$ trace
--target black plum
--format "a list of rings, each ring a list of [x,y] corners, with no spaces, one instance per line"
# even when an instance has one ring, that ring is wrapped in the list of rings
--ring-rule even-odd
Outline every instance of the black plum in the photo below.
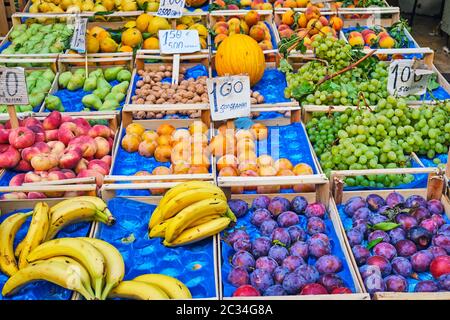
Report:
[[[226,236],[226,240],[232,247],[238,239],[245,239],[249,240],[250,238],[250,237],[246,231],[239,229],[235,230]]]
[[[355,211],[355,212],[352,218],[353,221],[361,219],[363,220],[367,220],[369,217],[371,213],[371,211],[366,207],[362,207]]]
[[[370,242],[375,240],[379,238],[381,238],[383,242],[390,242],[390,238],[388,234],[384,231],[380,230],[376,230],[372,232],[368,235],[368,241]]]
[[[300,266],[293,272],[299,275],[305,279],[307,283],[313,283],[317,281],[319,279],[320,275],[316,268],[311,265],[305,264]]]
[[[247,212],[248,208],[248,204],[245,201],[237,199],[233,199],[228,201],[228,205],[231,211],[234,213],[236,217],[240,217],[244,216]]]
[[[437,223],[432,218],[428,218],[421,221],[420,226],[421,227],[429,231],[430,233],[435,234],[437,233],[439,228]]]
[[[368,293],[373,294],[377,292],[381,292],[385,291],[386,287],[383,279],[381,275],[375,274],[371,274],[373,275],[370,275],[364,279],[364,284]]]
[[[368,219],[371,225],[375,225],[384,222],[385,222],[389,219],[385,216],[377,213],[371,213]]]
[[[289,253],[287,249],[285,247],[278,245],[273,245],[270,249],[268,255],[269,257],[273,259],[280,265],[282,264],[283,260],[287,257]]]
[[[348,231],[347,232],[347,236],[349,243],[352,247],[356,245],[360,245],[364,239],[364,234],[357,228],[353,228]]]
[[[319,258],[325,255],[327,255],[331,253],[331,246],[322,240],[320,239],[317,239],[309,241],[308,246],[308,250],[310,255],[314,257]]]
[[[231,264],[235,267],[242,267],[246,269],[247,271],[251,271],[255,266],[255,260],[253,256],[249,253],[246,251],[238,251],[233,255]]]
[[[292,272],[300,266],[306,263],[305,262],[303,259],[303,258],[296,256],[289,256],[285,258],[282,263],[282,266],[288,268],[290,272]]]
[[[411,256],[411,263],[414,271],[417,272],[423,272],[428,271],[429,267],[431,263],[434,258],[433,254],[426,250],[422,250],[417,252]]]
[[[278,227],[278,223],[274,220],[272,219],[268,220],[263,221],[259,228],[262,235],[266,236],[270,236],[272,233],[274,229]]]
[[[275,269],[278,265],[278,263],[273,259],[269,257],[265,256],[264,257],[260,257],[256,260],[255,264],[255,268],[263,270],[269,272],[271,275]]]
[[[422,227],[418,226],[414,226],[408,230],[407,237],[409,239],[415,243],[417,247],[417,248],[422,249],[428,248],[432,240],[432,233],[431,233],[426,229]]]
[[[252,208],[253,210],[260,209],[267,209],[268,206],[270,202],[271,201],[269,197],[264,195],[262,195],[255,198],[252,203]]]
[[[346,216],[352,217],[357,210],[362,207],[366,207],[366,202],[363,197],[358,196],[350,198],[345,204],[344,207],[344,212],[348,215]]]
[[[367,260],[370,256],[370,252],[365,246],[359,245],[357,245],[352,248],[352,251],[355,258],[357,265],[360,266],[366,263]]]
[[[288,294],[299,294],[301,290],[307,283],[307,282],[304,277],[294,272],[288,274],[284,277],[282,285]]]
[[[255,258],[257,258],[263,256],[267,256],[270,248],[271,248],[272,244],[271,240],[269,238],[265,237],[260,237],[256,239],[255,239],[252,244],[252,253]]]
[[[278,225],[281,227],[289,227],[295,225],[299,223],[299,218],[297,214],[295,212],[291,211],[286,211],[282,213],[277,217],[277,219]]]
[[[399,275],[390,275],[384,279],[385,285],[386,287],[386,291],[391,292],[406,292],[408,288],[408,284],[406,279],[403,276]]]
[[[394,273],[402,276],[407,277],[411,276],[413,272],[411,263],[410,262],[407,258],[403,257],[397,257],[392,260],[392,269]]]
[[[449,236],[442,234],[436,234],[432,239],[432,241],[433,245],[442,247],[445,251],[446,249],[447,254],[450,255],[450,234]]]
[[[439,256],[443,256],[447,255],[447,254],[446,250],[441,247],[437,246],[430,246],[427,250],[432,254],[434,258],[438,257]]]
[[[327,273],[329,274],[324,274],[319,277],[318,283],[324,286],[327,290],[329,292],[336,288],[345,286],[344,282],[340,276],[334,273]]]
[[[437,283],[435,281],[429,280],[424,280],[426,281],[421,281],[416,284],[414,288],[414,292],[437,292],[439,291],[439,287]]]
[[[396,222],[399,224],[407,231],[411,228],[418,225],[418,222],[414,217],[404,213],[399,213],[395,218]]]
[[[382,242],[375,245],[375,247],[373,249],[374,254],[380,256],[382,256],[389,260],[389,261],[393,259],[397,254],[395,247],[391,244],[386,242]]]
[[[307,259],[309,254],[308,245],[306,242],[300,241],[296,241],[298,242],[293,243],[289,249],[289,254],[292,256],[296,256],[300,257],[305,260]]]
[[[305,230],[304,230],[299,226],[292,226],[287,229],[291,239],[291,243],[293,243],[297,241],[305,241],[307,235],[306,234]]]
[[[255,226],[260,227],[263,222],[269,220],[273,219],[272,218],[271,212],[266,209],[257,209],[252,213],[251,217],[250,222],[255,225]]]
[[[434,199],[432,199],[427,202],[427,207],[431,214],[436,214],[440,215],[444,213],[444,208],[440,200]]]
[[[378,256],[374,255],[376,256],[372,256],[367,259],[367,264],[369,265],[373,265],[378,266],[380,270],[383,277],[384,277],[390,274],[392,270],[392,267],[389,261],[389,260],[382,256]]]
[[[325,223],[321,218],[317,217],[312,217],[308,219],[307,226],[307,232],[310,236],[311,235],[318,233],[324,233],[326,229]]]
[[[404,199],[404,198],[400,193],[396,192],[391,192],[386,198],[386,204],[390,207],[392,208],[400,204],[403,204],[405,200]]]
[[[317,270],[318,270],[320,274],[341,272],[342,268],[342,262],[340,258],[336,256],[332,255],[325,255],[323,256],[322,256],[316,261],[315,266]]]
[[[306,208],[308,204],[308,202],[305,197],[299,196],[297,196],[293,198],[291,202],[291,207],[294,212],[300,215],[300,214],[304,214]]]
[[[241,239],[243,238],[239,239],[233,244],[233,249],[236,251],[244,250],[245,251],[251,252],[252,244],[251,246],[251,241],[248,239]]]
[[[427,202],[422,196],[418,195],[412,195],[408,197],[405,202],[405,206],[409,208],[422,206],[423,207],[427,207]]]
[[[305,214],[308,218],[315,217],[324,218],[326,212],[326,208],[325,207],[322,203],[317,202],[315,203],[308,204],[308,205],[305,210]]]
[[[283,287],[279,284],[276,284],[271,286],[264,291],[263,296],[282,296],[287,295],[287,294]]]
[[[381,277],[381,272],[380,268],[376,265],[369,265],[365,264],[359,268],[359,272],[360,272],[362,278],[365,279],[371,275],[375,274]]]
[[[412,209],[410,213],[419,223],[422,221],[431,217],[430,211],[427,208],[423,207],[418,207],[413,209]]]
[[[440,290],[450,291],[450,273],[449,273],[441,275],[438,279],[438,283]]]
[[[274,279],[275,283],[280,284],[283,282],[285,276],[290,273],[289,269],[285,267],[281,266],[277,266],[279,267],[276,267],[272,274]]]
[[[386,203],[384,199],[380,196],[376,194],[371,194],[367,196],[366,201],[368,208],[373,211],[376,212],[383,206],[387,204]]]
[[[274,282],[272,276],[270,273],[264,270],[260,269],[255,269],[250,275],[250,284],[258,290],[258,291],[263,292],[275,283]]]
[[[414,254],[417,250],[417,248],[414,242],[410,241],[412,240],[404,239],[406,240],[401,240],[396,243],[395,246],[396,249],[399,256],[408,257]]]
[[[291,240],[289,232],[286,229],[282,228],[275,228],[272,233],[271,237],[272,243],[276,243],[278,242],[284,245],[284,246],[288,246],[291,244]]]
[[[406,232],[401,228],[396,228],[389,231],[388,234],[390,238],[390,242],[395,245],[398,241],[406,239]]]
[[[228,280],[233,286],[238,287],[249,283],[249,275],[246,269],[242,267],[236,267],[238,268],[233,268],[228,275]]]
[[[290,202],[286,198],[280,197],[276,197],[272,198],[267,208],[272,214],[275,217],[286,211],[290,211]]]

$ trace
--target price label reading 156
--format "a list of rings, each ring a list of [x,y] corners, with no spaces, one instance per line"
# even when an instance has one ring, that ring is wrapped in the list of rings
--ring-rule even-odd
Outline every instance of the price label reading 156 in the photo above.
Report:
[[[417,95],[421,95],[425,93],[430,75],[434,72],[424,69],[414,69],[414,60],[403,59],[401,60],[396,60],[391,63],[389,67],[389,71],[387,88],[389,93],[399,96]]]
[[[182,16],[183,10],[185,6],[185,0],[161,0],[160,3],[159,8],[156,14],[157,16],[167,18],[178,18]]]
[[[200,51],[200,45],[198,31],[196,30],[160,30],[159,33],[160,45],[160,49],[161,53],[166,54],[173,54],[190,53]]]
[[[250,82],[248,76],[234,76],[230,77],[220,77],[209,79],[207,81],[207,86],[211,112],[211,116],[214,121],[230,119],[242,117],[246,117],[250,115]]]
[[[19,67],[13,68],[8,68],[0,67],[0,104],[13,105],[24,105],[28,104],[28,96],[25,77],[24,69]]]

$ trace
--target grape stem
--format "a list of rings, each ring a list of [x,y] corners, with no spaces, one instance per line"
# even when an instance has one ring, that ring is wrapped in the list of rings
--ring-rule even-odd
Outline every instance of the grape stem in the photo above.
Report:
[[[358,99],[357,108],[358,112],[360,109],[360,105],[359,105],[362,97],[362,101],[363,100],[366,107],[368,109],[372,112],[374,111],[372,110],[367,102],[367,101],[363,92],[360,91],[358,95]]]
[[[330,80],[354,68],[371,56],[378,50],[376,48],[368,53],[363,57],[356,62],[333,74],[325,76],[325,77],[318,82],[316,86],[318,87],[319,86],[326,81]]]

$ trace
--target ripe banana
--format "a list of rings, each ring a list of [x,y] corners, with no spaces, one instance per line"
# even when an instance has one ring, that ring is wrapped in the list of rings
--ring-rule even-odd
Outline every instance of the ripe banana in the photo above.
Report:
[[[101,211],[106,218],[109,223],[106,224],[110,225],[114,224],[115,220],[108,208],[107,205],[101,198],[93,196],[79,196],[77,197],[71,198],[60,202],[50,208],[50,214],[63,208],[71,203],[76,203],[82,201],[86,201],[91,202],[96,206],[97,210]]]
[[[81,239],[89,243],[102,253],[105,259],[106,267],[106,271],[105,286],[103,290],[101,298],[105,300],[111,290],[111,289],[118,285],[122,280],[124,276],[125,272],[125,265],[121,253],[112,245],[102,240],[91,238],[86,237]]]
[[[11,276],[18,271],[17,263],[14,254],[14,250],[13,245],[16,234],[22,225],[26,220],[33,212],[28,213],[18,213],[14,214],[7,218],[1,223],[0,228],[0,270],[7,275]]]
[[[165,220],[174,216],[188,206],[202,200],[215,198],[220,199],[227,201],[226,197],[222,190],[218,188],[198,188],[179,193],[163,206],[159,205],[159,209],[162,219]]]
[[[55,211],[51,213],[50,225],[49,230],[46,236],[46,241],[53,239],[59,231],[68,225],[83,221],[103,220],[101,221],[105,223],[105,220],[99,219],[97,207],[91,202],[85,201],[80,201],[76,202],[69,202],[66,206],[62,207]]]
[[[155,226],[155,227],[150,230],[149,235],[150,238],[154,238],[158,237],[163,238],[165,237],[165,233],[167,226],[174,218],[174,217],[166,220]],[[207,216],[191,222],[187,227],[187,228],[194,227],[220,217],[222,216],[218,214],[213,214],[208,216]]]
[[[178,237],[188,226],[190,222],[210,215],[217,214],[224,215],[227,211],[228,207],[227,202],[221,199],[215,198],[211,198],[202,200],[190,205],[177,214],[171,222],[167,226],[165,233],[165,240],[170,243]]]
[[[178,194],[186,191],[201,188],[210,188],[214,190],[221,189],[208,182],[204,181],[189,181],[187,182],[181,183],[172,188],[167,191],[161,200],[158,206],[153,213],[150,220],[149,225],[149,229],[153,228],[156,224],[160,223],[163,219],[161,219],[161,215],[158,209],[163,207],[174,197]]]
[[[204,239],[208,237],[216,234],[222,231],[228,226],[231,221],[228,217],[220,217],[222,218],[215,219],[198,226],[190,228],[182,232],[176,239],[171,242],[164,241],[163,243],[165,246],[172,247],[190,244]]]
[[[144,274],[133,279],[133,281],[138,281],[157,286],[161,288],[168,295],[170,299],[191,299],[192,296],[189,290],[184,283],[173,277],[161,274]]]
[[[19,258],[20,254],[20,253],[22,250],[24,245],[25,245],[24,241],[21,241],[16,247],[15,251],[14,252],[15,257],[18,258]]]
[[[31,264],[12,275],[6,282],[2,290],[2,294],[5,296],[13,294],[23,286],[31,282],[39,280],[45,280],[56,284],[67,289],[77,291],[87,299],[90,300],[95,299],[83,286],[80,273],[77,272],[78,268],[71,264],[55,261],[45,261]]]
[[[80,276],[81,282],[83,286],[92,298],[95,296],[95,295],[92,289],[89,273],[87,271],[84,266],[77,261],[69,257],[65,256],[59,256],[44,260],[39,260],[34,263],[35,264],[46,262],[58,262],[70,265],[70,268],[76,271]]]
[[[107,298],[123,298],[139,300],[160,300],[169,299],[169,297],[160,287],[142,282],[138,281],[122,281],[119,285],[112,289]]]
[[[19,256],[18,265],[19,269],[24,268],[28,263],[26,259],[29,253],[35,248],[43,242],[47,234],[49,226],[49,206],[44,202],[38,202],[34,208],[32,219],[26,236],[22,242],[24,243]]]
[[[103,280],[106,271],[105,264],[105,260],[101,252],[89,243],[79,238],[60,238],[45,242],[34,249],[27,257],[28,262],[32,262],[57,256],[69,256],[80,262],[88,271],[90,275],[93,286],[94,284],[95,297],[100,300],[101,296]]]

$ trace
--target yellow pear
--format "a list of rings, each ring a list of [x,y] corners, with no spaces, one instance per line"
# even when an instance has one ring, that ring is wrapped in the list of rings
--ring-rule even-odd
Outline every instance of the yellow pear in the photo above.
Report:
[[[86,36],[86,49],[88,53],[96,53],[99,51],[100,47],[99,41],[93,36],[88,34]]]
[[[136,1],[131,0],[122,0],[121,2],[121,6],[123,11],[136,11],[138,10]]]
[[[89,11],[93,11],[94,7],[94,2],[91,0],[85,0],[81,7],[82,11],[86,12]]]
[[[73,4],[71,5],[66,9],[66,13],[80,13],[82,8],[77,5]]]
[[[118,47],[118,44],[111,38],[106,37],[100,41],[100,48],[101,52],[108,52],[106,53],[116,52]]]
[[[167,19],[160,17],[156,16],[149,22],[148,31],[148,32],[154,35],[158,35],[159,30],[166,30],[171,29],[171,26],[167,20]]]
[[[102,0],[101,2],[102,4],[108,11],[112,11],[114,9],[115,5],[115,4],[114,0]]]
[[[39,6],[40,2],[39,2],[32,4],[29,8],[29,12],[32,13],[38,13],[39,11]]]
[[[200,37],[207,37],[208,33],[208,29],[203,25],[198,23],[196,23],[189,27],[190,30],[197,30],[199,34]]]
[[[50,7],[49,3],[44,2],[39,5],[39,11],[45,13],[51,11],[51,7]]]
[[[60,6],[63,10],[67,10],[67,8],[73,4],[72,0],[62,0],[60,4]]]
[[[107,11],[105,7],[104,6],[100,4],[96,4],[93,9],[94,12],[102,12]]]

